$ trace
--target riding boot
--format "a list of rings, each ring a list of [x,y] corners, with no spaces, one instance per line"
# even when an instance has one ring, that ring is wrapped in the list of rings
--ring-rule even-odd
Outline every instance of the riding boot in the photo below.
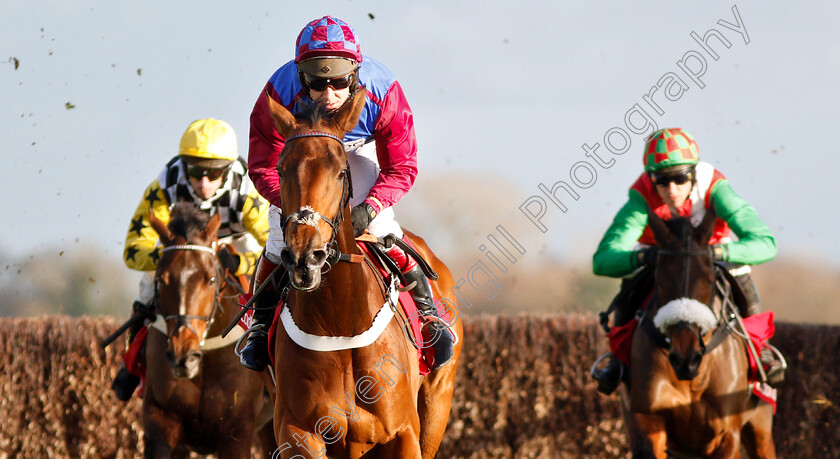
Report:
[[[745,318],[760,313],[762,310],[756,287],[749,273],[745,273],[734,277],[743,293],[747,303],[739,306],[739,311],[742,317]],[[774,386],[784,381],[785,371],[786,366],[781,357],[777,356],[769,344],[765,344],[760,351],[759,361],[765,370],[768,382]]]
[[[140,382],[140,378],[129,372],[124,363],[121,363],[117,373],[111,385],[112,390],[114,391],[117,398],[122,401],[128,401],[135,391]],[[148,318],[154,318],[154,313],[152,307],[139,301],[135,301],[132,306],[133,315],[142,315]],[[140,330],[145,325],[143,321],[138,321],[131,326],[128,331],[128,343],[127,347],[130,347],[133,342],[135,337]]]
[[[260,258],[254,277],[252,292],[256,292],[257,288],[267,282],[264,288],[254,300],[253,324],[250,330],[246,344],[240,352],[240,364],[249,369],[256,371],[263,371],[270,363],[270,358],[268,350],[268,331],[275,314],[275,308],[279,300],[279,294],[285,286],[278,285],[278,274],[272,279],[268,278],[277,265],[268,260],[264,255]]]
[[[645,286],[646,282],[642,282],[638,286],[635,278],[631,279],[624,279],[615,300],[615,313],[613,319],[613,327],[621,326],[628,323],[634,318],[641,300],[639,295],[648,295],[650,288]],[[593,368],[589,374],[598,382],[598,391],[607,395],[612,394],[617,388],[621,381],[627,366],[609,351],[608,353],[599,358],[596,364],[606,357],[607,361],[605,368]],[[647,271],[637,274],[637,276],[648,275]],[[634,287],[634,291],[627,290]]]
[[[421,316],[425,322],[422,329],[423,341],[426,348],[431,343],[433,354],[433,362],[429,362],[433,370],[441,367],[449,363],[453,355],[453,348],[454,344],[453,335],[448,324],[440,315],[435,306],[429,281],[419,266],[415,264],[415,266],[403,274],[408,284],[415,282],[415,286],[410,293]]]

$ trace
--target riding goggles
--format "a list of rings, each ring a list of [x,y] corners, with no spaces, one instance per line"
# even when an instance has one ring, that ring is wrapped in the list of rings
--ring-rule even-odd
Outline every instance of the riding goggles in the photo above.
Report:
[[[651,179],[656,185],[666,187],[672,182],[677,185],[681,185],[686,183],[692,180],[693,176],[691,171],[682,171],[678,173],[664,174],[651,174]]]
[[[188,176],[199,180],[203,177],[207,177],[211,181],[217,180],[223,176],[226,175],[231,166],[227,166],[219,168],[209,168],[196,165],[187,165],[187,172]]]
[[[352,72],[341,77],[329,78],[315,78],[305,75],[305,77],[307,84],[311,90],[319,91],[323,91],[329,86],[336,90],[341,90],[350,86],[354,79],[354,75]]]

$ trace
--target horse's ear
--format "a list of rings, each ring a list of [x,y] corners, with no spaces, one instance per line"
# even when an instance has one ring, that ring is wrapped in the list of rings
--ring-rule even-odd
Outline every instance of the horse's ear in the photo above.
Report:
[[[365,87],[361,86],[352,100],[342,106],[336,113],[334,119],[335,126],[344,132],[348,132],[355,128],[359,121],[360,116],[365,104],[367,92]]]
[[[267,91],[265,93],[270,113],[274,121],[274,126],[278,133],[279,133],[285,138],[290,136],[296,123],[295,117],[287,109],[270,97]]]
[[[648,219],[648,223],[654,235],[655,239],[660,246],[665,242],[669,240],[672,236],[671,232],[665,223],[650,206],[647,207]]]
[[[212,241],[217,239],[217,234],[221,224],[221,218],[219,213],[215,213],[209,220],[207,224],[204,229],[201,233],[201,239],[208,243]]]
[[[705,245],[708,243],[714,231],[716,220],[717,222],[717,214],[715,209],[714,200],[712,200],[701,222],[698,226],[694,233],[698,243]]]
[[[153,210],[150,210],[149,218],[151,227],[156,231],[161,241],[165,245],[169,245],[173,242],[174,238],[171,232],[165,223],[156,217]]]

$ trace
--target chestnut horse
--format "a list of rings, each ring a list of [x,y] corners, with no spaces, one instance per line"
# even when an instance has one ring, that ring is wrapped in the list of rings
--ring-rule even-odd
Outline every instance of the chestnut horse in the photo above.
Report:
[[[219,458],[250,458],[256,430],[265,425],[259,436],[264,455],[268,457],[275,448],[270,427],[270,409],[260,376],[242,368],[229,345],[236,341],[221,341],[218,336],[224,326],[237,313],[236,300],[239,280],[223,269],[217,256],[217,232],[221,222],[218,214],[210,218],[191,203],[178,203],[173,208],[168,226],[151,213],[149,222],[158,234],[163,245],[155,277],[156,306],[158,321],[150,327],[146,343],[146,376],[143,396],[142,415],[144,430],[145,458],[189,457],[189,450],[203,454],[213,453]]]
[[[357,246],[351,225],[349,199],[352,192],[348,168],[348,156],[340,139],[356,125],[367,96],[363,88],[334,113],[325,114],[322,107],[309,107],[297,118],[266,94],[276,130],[287,140],[278,162],[286,248],[281,255],[292,286],[280,318],[295,323],[298,334],[325,345],[316,351],[299,346],[283,325],[278,325],[273,348],[275,357],[276,392],[274,418],[275,435],[282,457],[333,457],[434,458],[447,423],[462,340],[455,346],[452,362],[421,378],[418,372],[418,354],[396,318],[391,318],[385,286]],[[434,255],[422,239],[406,231],[407,236],[440,277],[432,285],[434,295],[455,313],[456,299],[449,293],[454,283],[447,267]],[[455,320],[451,330],[462,337],[462,323]],[[376,328],[381,333],[362,343],[358,342]],[[330,341],[346,343],[354,339],[355,344],[331,346]]]
[[[775,458],[775,449],[772,437],[773,406],[753,396],[748,385],[748,358],[744,341],[730,333],[740,327],[727,309],[732,304],[716,301],[715,268],[709,242],[717,217],[712,205],[696,229],[687,218],[675,218],[665,221],[649,210],[649,224],[660,247],[655,272],[655,298],[648,307],[632,340],[630,374],[630,384],[622,389],[622,409],[634,458],[666,458],[670,452],[710,458],[736,458],[740,456],[742,441],[750,457]]]

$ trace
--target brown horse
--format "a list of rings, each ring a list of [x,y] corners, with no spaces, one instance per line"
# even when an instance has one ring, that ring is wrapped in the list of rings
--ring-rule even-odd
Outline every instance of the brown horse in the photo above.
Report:
[[[354,239],[350,216],[350,185],[347,156],[340,139],[356,125],[366,98],[364,87],[335,114],[326,114],[316,106],[298,119],[268,97],[276,130],[287,140],[277,166],[280,177],[282,211],[286,218],[284,233],[287,246],[281,255],[292,284],[283,313],[298,326],[299,333],[324,346],[318,350],[301,347],[280,324],[273,345],[275,356],[276,391],[274,426],[282,457],[335,457],[434,458],[447,423],[461,343],[456,344],[451,363],[423,377],[419,377],[417,352],[404,333],[398,320],[390,318],[388,299],[382,280],[362,255]],[[422,239],[406,231],[407,236],[441,277],[432,283],[434,294],[450,308],[457,308],[454,296],[449,293],[454,281],[447,267],[434,255]],[[457,320],[451,328],[462,337],[462,326]],[[379,333],[365,342],[358,341],[373,330]],[[341,253],[350,261],[337,261]],[[331,340],[344,344],[331,347]]]
[[[740,456],[742,441],[750,457],[775,458],[775,449],[772,438],[773,407],[752,395],[748,385],[748,358],[744,341],[729,333],[739,327],[721,301],[716,301],[715,270],[709,241],[717,215],[711,207],[696,229],[686,218],[675,218],[665,221],[649,210],[649,223],[660,248],[655,273],[655,296],[632,339],[630,374],[630,384],[622,389],[623,413],[634,458],[665,458],[671,452],[711,458],[736,458]]]
[[[265,426],[259,436],[265,457],[269,457],[275,446],[270,428],[270,407],[259,376],[242,368],[229,345],[236,341],[223,341],[217,336],[237,311],[235,299],[240,281],[223,269],[217,256],[217,232],[221,222],[218,213],[209,219],[191,203],[178,203],[173,208],[168,226],[151,213],[150,221],[163,243],[155,279],[157,322],[151,326],[146,344],[146,374],[142,411],[144,430],[145,458],[189,457],[189,450],[203,454],[215,453],[219,458],[249,458],[258,427]]]

